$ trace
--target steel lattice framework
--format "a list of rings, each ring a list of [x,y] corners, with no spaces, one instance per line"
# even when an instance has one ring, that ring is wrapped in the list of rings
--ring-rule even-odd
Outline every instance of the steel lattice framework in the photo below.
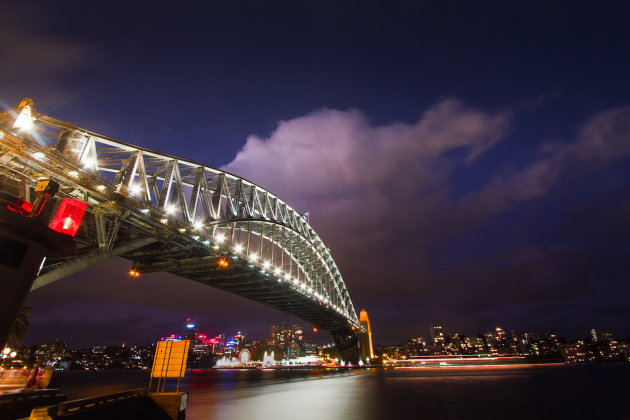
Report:
[[[78,246],[74,256],[47,260],[33,288],[37,288],[113,256],[120,256],[132,261],[134,273],[168,272],[237,294],[284,311],[312,323],[319,328],[338,332],[361,328],[345,284],[329,250],[309,224],[307,219],[277,196],[252,182],[221,170],[188,160],[146,149],[103,136],[36,112],[32,100],[23,100],[19,107],[0,115],[0,187],[30,202],[30,188],[42,177],[54,178],[61,186],[58,196],[78,198],[88,203],[88,211],[76,238]]]

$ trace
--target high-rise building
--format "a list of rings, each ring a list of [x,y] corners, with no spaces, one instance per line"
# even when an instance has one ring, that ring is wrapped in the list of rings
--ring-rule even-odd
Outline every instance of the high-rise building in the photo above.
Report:
[[[430,334],[434,344],[437,345],[443,345],[445,340],[445,339],[442,326],[438,325],[433,325],[430,330]]]
[[[196,326],[195,322],[192,321],[191,318],[187,318],[186,321],[186,326],[185,331],[183,335],[183,339],[186,340],[190,340],[191,344],[192,345],[196,343],[198,339],[198,335],[199,335],[197,326]]]
[[[272,325],[269,341],[269,345],[274,347],[284,359],[290,359],[299,357],[301,354],[301,350],[303,338],[303,330],[301,326],[297,325],[292,325],[281,323],[280,324]]]

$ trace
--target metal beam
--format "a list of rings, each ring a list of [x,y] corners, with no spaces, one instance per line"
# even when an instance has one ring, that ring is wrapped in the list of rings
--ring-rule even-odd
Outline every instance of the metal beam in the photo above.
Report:
[[[38,277],[31,288],[32,291],[89,267],[93,265],[111,258],[156,242],[155,238],[141,238],[124,244],[113,249],[104,251],[93,255],[75,260],[56,269],[46,273]]]

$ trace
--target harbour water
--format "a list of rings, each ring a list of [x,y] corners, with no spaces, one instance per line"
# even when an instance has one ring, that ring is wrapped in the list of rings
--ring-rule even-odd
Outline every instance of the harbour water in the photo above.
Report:
[[[498,367],[336,370],[200,370],[187,372],[180,386],[190,392],[186,419],[345,419],[471,419],[630,419],[630,399],[627,392],[630,379],[630,365],[592,365],[582,366],[544,365],[528,366],[517,365]],[[51,386],[60,388],[73,399],[147,386],[149,380],[147,371],[106,371],[102,372],[55,372]]]

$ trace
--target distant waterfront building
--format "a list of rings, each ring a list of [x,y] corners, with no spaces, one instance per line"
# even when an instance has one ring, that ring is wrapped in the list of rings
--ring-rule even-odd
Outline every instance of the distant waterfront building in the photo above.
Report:
[[[271,326],[269,345],[277,349],[276,355],[286,359],[291,359],[300,357],[303,339],[303,330],[301,326],[297,325],[291,325],[284,323],[276,324]]]
[[[186,340],[190,340],[191,344],[192,345],[196,344],[198,340],[198,336],[199,334],[197,326],[195,322],[190,319],[192,318],[187,318],[186,321],[185,331],[183,335],[183,339]]]
[[[486,350],[485,344],[482,338],[478,337],[466,337],[465,342],[468,352],[474,354],[480,354],[485,352]]]
[[[443,345],[445,341],[444,333],[443,330],[442,326],[438,325],[433,325],[430,330],[430,334],[434,345]]]

